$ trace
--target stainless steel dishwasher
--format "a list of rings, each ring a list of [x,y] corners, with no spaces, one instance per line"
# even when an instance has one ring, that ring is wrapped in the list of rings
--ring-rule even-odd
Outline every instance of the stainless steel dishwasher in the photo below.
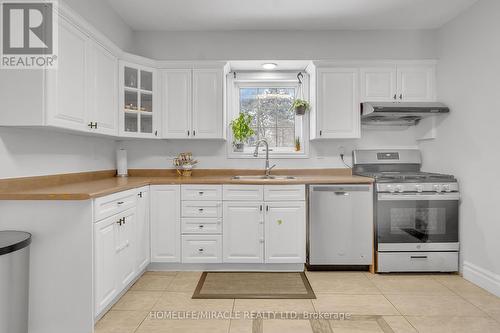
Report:
[[[309,190],[308,252],[308,267],[320,265],[337,265],[341,266],[372,265],[373,247],[373,194],[372,185],[310,185]]]

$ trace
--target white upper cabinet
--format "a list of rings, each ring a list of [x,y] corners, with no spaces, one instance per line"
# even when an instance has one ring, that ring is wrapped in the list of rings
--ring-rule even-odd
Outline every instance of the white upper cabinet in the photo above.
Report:
[[[115,56],[98,44],[92,43],[90,47],[90,54],[89,59],[90,65],[90,93],[88,114],[87,116],[90,127],[96,132],[104,134],[115,135],[119,134],[117,125],[118,121],[117,113],[118,103],[118,61]]]
[[[82,131],[87,129],[87,112],[89,105],[89,65],[88,61],[89,55],[89,38],[75,26],[63,19],[59,19],[59,43],[58,66],[57,70],[47,70],[47,124],[53,126]],[[31,98],[28,95],[23,98]]]
[[[311,138],[318,138],[329,139],[340,138],[360,138],[360,118],[359,87],[359,70],[356,68],[318,68],[316,74],[316,104],[315,117],[312,117],[311,130]]]
[[[192,92],[191,88],[192,74],[192,70],[162,70],[163,108],[164,119],[163,124],[163,136],[169,138],[189,138],[192,133],[191,124],[192,120]]]
[[[159,124],[161,123],[159,110],[156,104],[156,70],[152,68],[142,66],[125,62],[120,62],[120,106],[119,110],[120,124],[120,135],[127,137],[135,137],[160,138]]]
[[[193,69],[193,114],[192,119],[193,129],[192,138],[203,138],[214,139],[223,137],[223,72],[219,69]]]
[[[163,102],[163,137],[168,138],[211,139],[220,139],[224,138],[223,122],[224,117],[223,102],[223,81],[224,73],[222,68],[211,68],[207,69],[192,69],[184,70],[174,69],[162,70],[162,76]]]
[[[370,101],[374,102],[377,101],[394,101],[397,97],[397,73],[396,66],[388,66],[384,67],[370,67],[360,69],[361,81],[361,102]]]
[[[410,101],[419,102],[434,101],[436,97],[435,94],[435,66],[431,65],[413,65],[411,66],[398,66],[397,70],[398,90],[398,99],[402,101]]]
[[[435,100],[435,65],[429,64],[418,64],[392,65],[373,67],[363,67],[360,69],[361,79],[361,102],[395,102],[426,102]]]
[[[180,185],[155,185],[150,187],[151,213],[151,262],[180,262],[181,258],[181,220]]]

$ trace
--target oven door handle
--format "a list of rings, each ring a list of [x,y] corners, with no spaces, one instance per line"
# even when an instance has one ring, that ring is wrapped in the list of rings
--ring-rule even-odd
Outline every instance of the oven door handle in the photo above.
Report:
[[[379,201],[433,201],[437,200],[448,201],[456,201],[460,200],[460,195],[457,191],[452,193],[438,193],[432,194],[396,193],[379,193],[377,197]]]

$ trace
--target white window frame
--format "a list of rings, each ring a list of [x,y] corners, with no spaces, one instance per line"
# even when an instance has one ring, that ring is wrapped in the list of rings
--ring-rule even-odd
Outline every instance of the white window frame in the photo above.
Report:
[[[297,75],[298,71],[295,72],[238,72],[235,76],[233,72],[227,75],[227,114],[228,118],[226,147],[228,158],[255,158],[253,155],[254,147],[245,147],[244,152],[235,152],[233,145],[233,135],[229,122],[239,116],[239,89],[242,87],[254,88],[267,87],[292,87],[297,89],[298,85]],[[309,158],[309,112],[302,116],[295,116],[295,121],[296,133],[301,133],[301,151],[293,151],[293,147],[287,148],[277,149],[273,147],[269,154],[273,159],[304,158]],[[303,72],[302,85],[303,96],[305,100],[309,100],[309,75]],[[265,147],[261,145],[258,158],[265,158]]]

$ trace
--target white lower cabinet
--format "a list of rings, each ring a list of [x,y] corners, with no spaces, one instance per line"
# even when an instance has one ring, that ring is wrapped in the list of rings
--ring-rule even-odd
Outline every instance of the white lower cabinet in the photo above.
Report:
[[[138,249],[136,238],[136,208],[133,208],[126,211],[121,214],[121,224],[118,229],[118,245],[117,250],[118,258],[118,273],[119,289],[122,290],[133,280],[138,267],[136,267],[136,253]]]
[[[155,185],[150,187],[151,213],[151,262],[166,262],[177,263],[181,261],[181,230],[181,220],[180,185]]]
[[[306,216],[305,201],[296,201],[294,202],[270,202],[266,203],[265,221],[265,263],[301,263],[305,262],[306,236]]]
[[[222,235],[182,235],[182,263],[222,263]]]
[[[234,202],[224,202],[223,214],[224,218],[223,227],[223,261],[226,263],[262,263],[264,258],[263,244],[264,240],[264,225],[263,202],[243,202],[236,201]]]

